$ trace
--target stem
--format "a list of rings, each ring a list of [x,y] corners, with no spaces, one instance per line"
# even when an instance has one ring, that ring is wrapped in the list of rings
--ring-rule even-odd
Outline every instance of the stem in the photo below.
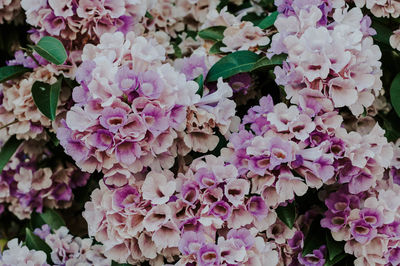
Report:
[[[0,126],[0,130],[1,130],[9,126],[18,122],[18,120],[16,120],[14,121],[9,123],[1,127]]]
[[[25,48],[21,47],[21,50],[25,51],[29,57],[31,57],[37,65],[39,68],[40,64],[37,60],[33,55],[33,53],[32,49]]]

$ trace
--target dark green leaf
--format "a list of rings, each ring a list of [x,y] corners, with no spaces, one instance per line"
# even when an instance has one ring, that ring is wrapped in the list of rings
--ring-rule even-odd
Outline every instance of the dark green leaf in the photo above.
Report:
[[[325,244],[326,238],[325,240],[325,235],[326,231],[321,227],[320,222],[320,217],[315,219],[314,220],[311,225],[307,235],[304,241],[304,246],[302,254],[304,256],[313,252],[313,250],[318,249],[323,245]]]
[[[78,86],[79,86],[79,83],[75,80],[67,78],[64,77],[63,80],[67,86],[71,88],[72,89],[73,89]]]
[[[294,202],[292,203],[288,203],[287,206],[279,206],[276,210],[277,215],[279,219],[283,222],[291,229],[292,229],[295,221],[296,215],[296,211]]]
[[[332,260],[339,255],[339,254],[344,253],[344,242],[339,242],[334,240],[330,232],[326,232],[326,240],[327,248],[329,256],[329,260]]]
[[[12,79],[21,75],[32,70],[32,69],[18,65],[16,66],[5,66],[0,68],[0,83]]]
[[[213,26],[200,31],[199,31],[198,35],[203,39],[207,40],[218,41],[222,40],[224,37],[223,33],[226,28],[225,26]]]
[[[390,46],[390,42],[389,41],[390,37],[393,33],[391,29],[389,28],[384,24],[379,22],[374,19],[372,23],[372,28],[374,28],[376,30],[377,34],[373,36],[374,39],[379,42],[387,45]]]
[[[266,56],[258,60],[254,65],[251,71],[262,69],[275,66],[282,65],[283,61],[287,58],[287,55],[285,54],[274,55],[270,60],[267,56],[266,58]]]
[[[62,64],[66,61],[67,57],[67,53],[61,41],[53,37],[49,36],[45,36],[35,45],[31,47],[41,56],[48,61],[57,65],[61,65]]]
[[[271,13],[256,26],[260,27],[261,29],[265,29],[273,25],[276,20],[279,13],[278,11],[275,11]]]
[[[0,173],[16,151],[20,145],[23,141],[24,140],[17,140],[15,135],[12,135],[2,147],[0,151]]]
[[[264,16],[260,16],[253,12],[252,12],[242,17],[242,21],[249,21],[253,23],[253,25],[257,25],[263,20]]]
[[[400,73],[398,74],[397,74],[393,81],[392,81],[390,89],[390,96],[392,105],[398,116],[400,116]]]
[[[39,222],[41,219],[42,223],[42,224],[37,227],[39,227],[44,224],[48,224],[52,230],[56,230],[62,226],[66,226],[64,221],[60,215],[58,213],[51,209],[47,209],[42,213],[35,213],[35,216],[39,216],[40,217],[34,219],[36,220],[34,221]]]
[[[248,51],[238,51],[233,53],[229,54],[221,59],[215,64],[212,67],[209,71],[207,76],[206,81],[210,82],[211,81],[216,81],[220,77],[227,78],[239,73],[248,72],[253,68],[254,64],[258,61],[260,57],[258,54]]]
[[[46,129],[46,132],[50,138],[50,139],[54,145],[54,146],[58,146],[60,142],[55,133],[49,131],[49,129]]]
[[[340,265],[342,264],[338,264],[340,262],[349,255],[345,253],[343,253],[338,255],[332,260],[326,260],[325,264],[323,265],[326,266],[331,266],[336,265],[336,264]]]
[[[182,58],[182,51],[178,45],[177,44],[173,44],[174,52],[175,57],[178,58]]]
[[[61,78],[55,83],[50,85],[50,84],[38,81],[34,83],[31,90],[33,99],[36,105],[41,112],[47,117],[52,120],[54,120],[56,116],[56,112],[59,95],[60,92],[62,79]]]
[[[145,16],[145,17],[150,19],[151,21],[153,18],[153,17],[147,10]]]
[[[219,41],[215,43],[214,44],[210,49],[209,52],[211,54],[218,54],[223,52],[220,50],[222,47],[226,47],[224,43],[221,41]]]
[[[195,93],[201,96],[203,95],[204,79],[203,74],[201,74],[201,75],[194,79],[194,81],[196,81],[198,83],[199,87],[198,91]]]
[[[25,241],[26,245],[29,249],[40,250],[45,252],[47,256],[47,262],[50,264],[52,264],[51,257],[50,252],[51,254],[51,249],[44,241],[34,234],[32,232],[29,228],[26,228],[26,237]]]

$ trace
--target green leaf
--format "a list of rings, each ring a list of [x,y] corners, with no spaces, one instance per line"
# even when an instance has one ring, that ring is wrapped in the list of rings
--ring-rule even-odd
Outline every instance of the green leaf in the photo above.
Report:
[[[41,112],[47,117],[52,120],[54,120],[56,116],[56,112],[61,86],[62,80],[61,78],[55,83],[50,85],[50,84],[38,81],[34,83],[31,90],[33,99],[36,105]]]
[[[393,33],[391,29],[389,28],[384,24],[379,22],[375,19],[372,22],[372,28],[374,28],[376,30],[377,34],[373,36],[373,40],[374,39],[379,42],[387,45],[390,46],[390,42],[389,41],[390,37]]]
[[[41,56],[48,61],[57,65],[60,65],[64,63],[67,59],[67,53],[61,41],[53,37],[49,36],[45,36],[35,45],[30,47],[33,49]]]
[[[214,44],[210,49],[209,52],[211,54],[218,54],[223,52],[220,50],[222,47],[226,47],[224,43],[221,41],[219,41],[215,43]]]
[[[0,151],[0,173],[16,151],[20,145],[23,141],[24,140],[18,140],[15,135],[12,135],[2,147]]]
[[[334,240],[330,232],[326,232],[326,241],[329,258],[330,262],[332,260],[339,255],[339,254],[344,253],[344,242],[339,242]]]
[[[36,228],[40,228],[43,224],[48,224],[49,226],[52,230],[56,230],[62,226],[66,226],[64,221],[60,215],[55,211],[51,209],[47,209],[42,213],[32,213],[31,218],[31,225],[32,229]]]
[[[270,60],[267,56],[263,57],[256,62],[253,67],[251,71],[272,67],[280,65],[282,65],[283,61],[287,58],[287,55],[285,54],[274,55]]]
[[[292,203],[288,203],[287,206],[279,206],[276,210],[277,215],[279,219],[283,222],[291,229],[292,229],[295,221],[296,215],[296,211],[294,202]]]
[[[279,13],[278,11],[275,11],[271,13],[265,18],[257,25],[259,28],[264,29],[268,28],[272,26],[276,20]]]
[[[253,12],[252,12],[242,17],[242,21],[248,21],[253,23],[253,25],[258,25],[264,18],[264,16],[260,16]]]
[[[174,52],[174,56],[177,58],[182,58],[182,51],[178,45],[179,44],[173,44]]]
[[[33,233],[29,228],[26,228],[26,236],[25,243],[26,245],[29,249],[40,250],[45,252],[47,256],[47,262],[50,264],[52,264],[51,257],[51,249],[44,241],[34,234]]]
[[[23,74],[32,70],[33,69],[28,68],[18,65],[14,66],[5,66],[0,68],[0,83],[4,82],[11,79],[15,78]]]
[[[226,28],[225,26],[213,26],[200,31],[199,30],[198,37],[199,35],[202,39],[216,41],[221,41],[224,37],[223,33]]]
[[[200,75],[196,78],[193,80],[198,83],[199,87],[198,91],[195,93],[201,96],[203,95],[204,83],[204,78],[202,73],[201,75]]]
[[[321,217],[315,219],[314,220],[311,225],[307,235],[304,241],[304,246],[302,254],[304,256],[313,252],[313,250],[318,249],[323,245],[325,244],[325,230],[321,227],[320,223],[320,219]]]
[[[145,17],[150,19],[150,20],[154,19],[154,18],[147,10],[145,16]]]
[[[337,256],[332,260],[327,260],[324,265],[325,266],[332,266],[337,264],[349,255],[345,253],[342,253]]]
[[[77,81],[69,78],[65,78],[64,76],[63,80],[68,87],[72,89],[73,89],[78,86],[80,85]]]
[[[392,105],[395,111],[400,118],[400,73],[398,74],[397,74],[393,81],[392,81],[390,89],[390,96]]]
[[[54,146],[58,146],[60,142],[55,133],[51,132],[50,131],[47,127],[46,130],[46,132]]]
[[[216,81],[220,77],[224,78],[224,79],[232,76],[239,73],[248,72],[253,68],[254,64],[258,61],[260,57],[258,54],[248,51],[239,51],[229,54],[221,59],[215,64],[212,67],[209,71],[205,81],[211,82],[209,81]]]
[[[3,251],[7,244],[8,240],[4,238],[0,239],[0,252],[4,252]]]

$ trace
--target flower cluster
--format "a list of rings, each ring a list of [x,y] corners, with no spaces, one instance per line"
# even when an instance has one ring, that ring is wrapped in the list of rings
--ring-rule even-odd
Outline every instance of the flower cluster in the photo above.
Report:
[[[107,185],[124,186],[133,172],[137,173],[150,166],[154,169],[167,169],[173,166],[177,152],[184,154],[192,150],[205,152],[212,149],[217,145],[218,139],[214,134],[214,130],[218,130],[223,134],[227,134],[235,112],[235,105],[233,101],[226,99],[232,95],[232,89],[219,79],[217,92],[205,91],[202,98],[196,94],[198,87],[197,83],[186,78],[185,74],[179,72],[168,63],[162,63],[166,50],[153,39],[149,39],[129,33],[125,39],[122,33],[104,34],[98,46],[86,45],[82,54],[83,62],[77,72],[77,80],[81,85],[75,88],[72,95],[75,105],[67,112],[65,121],[56,133],[66,151],[76,162],[82,170],[92,172],[97,169],[104,172]]]
[[[50,47],[54,38],[46,38],[44,47],[32,46],[16,53],[14,59],[7,62],[7,66],[24,66],[26,72],[15,79],[11,72],[19,67],[1,68],[0,103],[0,142],[14,144],[0,151],[1,161],[14,147],[16,151],[0,174],[0,215],[6,208],[19,219],[29,218],[33,211],[48,224],[34,231],[36,240],[49,247],[45,253],[30,250],[14,238],[0,257],[0,265],[109,265],[119,263],[161,265],[293,265],[322,266],[355,258],[356,265],[400,265],[400,141],[390,143],[400,136],[396,130],[396,83],[387,91],[390,72],[380,81],[388,62],[395,62],[397,52],[389,48],[400,49],[400,29],[389,36],[400,13],[399,0],[275,0],[276,13],[269,1],[167,0],[20,0],[34,44],[43,36],[56,36],[67,49],[68,60],[63,64],[55,65],[60,46]],[[43,212],[43,208],[69,208],[87,221],[89,238],[74,237],[66,227],[51,228],[54,212]],[[32,95],[32,86],[37,81],[53,84],[63,79],[54,122],[41,112],[43,106]],[[0,24],[11,19],[10,10],[17,12],[17,0],[0,0]],[[380,20],[390,22],[385,31],[373,28]],[[74,204],[74,188],[79,188],[79,200]],[[313,243],[313,234],[321,234],[321,239]],[[393,110],[388,102],[390,96],[394,105]],[[11,239],[13,232],[4,236]]]
[[[321,1],[321,5],[313,4],[302,5],[295,2],[289,6],[283,2],[278,8],[286,11],[276,19],[275,25],[279,32],[273,36],[270,53],[274,54],[287,53],[288,57],[282,67],[276,67],[275,71],[277,84],[285,86],[287,97],[293,103],[297,104],[303,109],[308,109],[309,104],[316,107],[311,110],[314,114],[320,111],[328,112],[340,107],[349,107],[353,114],[357,116],[373,103],[375,93],[381,89],[382,85],[380,78],[382,74],[380,61],[381,53],[378,46],[373,44],[371,35],[376,33],[370,28],[371,22],[369,16],[364,16],[359,8],[345,9],[333,9],[329,2]],[[320,99],[318,106],[314,104],[317,99]]]
[[[52,65],[48,65],[37,67],[31,72],[25,74],[20,78],[11,80],[4,83],[0,84],[0,128],[1,126],[0,134],[1,138],[7,138],[15,134],[18,139],[47,139],[46,128],[53,132],[58,126],[59,119],[65,115],[66,105],[71,95],[70,89],[66,86],[62,88],[59,99],[56,113],[57,117],[55,121],[52,121],[42,114],[36,106],[32,96],[31,89],[34,82],[39,81],[52,84],[57,82],[57,75],[62,73]],[[27,67],[35,67],[36,63],[24,57],[23,53],[19,52],[16,55],[16,59],[10,62],[10,66],[21,62]]]
[[[399,194],[400,190],[400,186],[396,184],[392,183],[391,179],[380,181],[377,186],[363,193],[353,195],[349,193],[348,187],[344,186],[339,190],[330,194],[325,203],[328,209],[325,213],[325,217],[321,222],[321,226],[325,227],[330,229],[335,240],[340,241],[346,241],[345,252],[352,254],[357,258],[355,263],[359,265],[375,265],[379,264],[384,265],[388,264],[397,266],[400,262],[400,250],[399,246],[400,226],[400,218],[399,214],[400,202]]]
[[[73,237],[69,232],[67,228],[63,226],[51,233],[50,227],[46,224],[39,228],[35,229],[34,233],[42,239],[50,247],[51,251],[50,256],[54,266],[92,265],[107,266],[111,264],[110,260],[103,256],[103,246],[93,244],[91,239],[87,238]],[[0,256],[0,265],[19,265],[46,266],[50,265],[45,261],[48,259],[46,255],[43,251],[29,250],[27,246],[22,246],[22,243],[18,243],[18,239],[11,239],[7,245],[7,249]]]
[[[4,250],[0,256],[0,261],[1,265],[18,265],[46,266],[50,266],[46,262],[46,255],[44,251],[29,250],[26,246],[22,246],[22,241],[20,244],[17,238],[8,241],[7,245],[8,249]]]
[[[21,0],[21,6],[25,11],[27,23],[37,28],[35,34],[41,35],[60,36],[65,43],[71,49],[81,50],[87,42],[96,42],[102,34],[106,32],[111,33],[116,31],[120,31],[126,33],[133,30],[135,25],[140,22],[146,13],[146,9],[150,8],[151,1],[113,0],[48,0],[40,0],[36,1],[26,0]]]
[[[222,47],[220,51],[226,52],[230,52],[238,50],[248,50],[255,47],[260,46],[265,46],[269,44],[270,40],[260,28],[255,26],[250,22],[244,21],[246,22],[236,23],[229,27],[224,30],[224,37],[222,41],[226,47]]]
[[[97,244],[93,244],[93,240],[89,238],[85,238],[75,237],[70,234],[68,229],[64,226],[59,228],[52,233],[50,228],[46,223],[40,228],[35,229],[34,233],[42,239],[50,247],[51,251],[50,256],[54,265],[63,265],[67,266],[80,265],[92,265],[107,266],[111,263],[110,259],[105,258],[103,254],[103,246]]]
[[[348,132],[341,126],[343,118],[336,112],[329,112],[310,117],[295,105],[288,107],[283,103],[273,105],[272,97],[265,97],[260,100],[260,106],[252,107],[244,118],[239,131],[231,136],[229,145],[233,150],[232,162],[237,168],[240,174],[252,180],[252,192],[260,194],[270,206],[276,206],[280,203],[293,199],[294,195],[301,196],[305,194],[308,187],[319,188],[324,184],[338,183],[342,184],[349,183],[350,192],[356,194],[375,186],[375,182],[383,177],[384,168],[390,165],[393,153],[392,148],[384,136],[384,132],[377,123],[368,134],[362,135],[356,132]]]
[[[179,173],[176,177],[169,171],[158,172],[152,171],[137,178],[129,184],[118,189],[110,190],[103,184],[93,192],[91,202],[86,203],[83,215],[89,224],[89,234],[104,244],[106,256],[121,262],[137,263],[144,260],[156,261],[164,257],[171,263],[178,254],[181,263],[198,262],[200,266],[223,263],[235,264],[240,263],[258,263],[263,266],[268,261],[276,264],[278,259],[274,244],[266,242],[266,238],[257,234],[268,229],[276,220],[276,213],[269,209],[261,196],[249,196],[250,184],[248,180],[239,177],[235,166],[225,163],[223,158],[210,155],[203,158],[196,159],[184,173]]]
[[[44,146],[42,142],[31,141],[25,142],[18,152],[14,155],[9,163],[4,168],[0,175],[0,207],[2,213],[6,206],[13,213],[20,219],[29,218],[32,211],[42,212],[43,207],[60,208],[65,208],[71,205],[73,198],[72,189],[78,187],[84,186],[89,178],[89,174],[81,172],[77,167],[70,163],[63,163],[59,160],[55,159],[50,150],[46,148],[38,148]],[[41,165],[48,165],[46,168]]]

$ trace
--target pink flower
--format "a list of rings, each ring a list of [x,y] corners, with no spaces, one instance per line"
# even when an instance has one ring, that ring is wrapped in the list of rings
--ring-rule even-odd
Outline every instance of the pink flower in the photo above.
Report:
[[[154,204],[163,204],[167,202],[172,194],[175,192],[176,182],[169,179],[172,173],[168,172],[161,173],[153,172],[153,171],[148,173],[144,182],[142,186],[143,198],[150,201]]]

